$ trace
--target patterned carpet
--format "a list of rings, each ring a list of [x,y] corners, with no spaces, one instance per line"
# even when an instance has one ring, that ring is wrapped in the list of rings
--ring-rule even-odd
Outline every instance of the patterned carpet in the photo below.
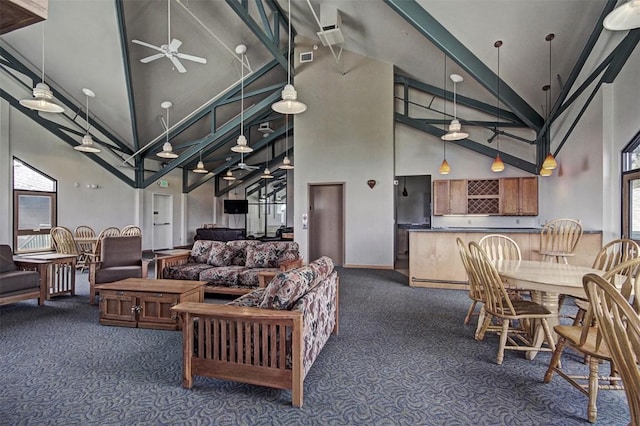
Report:
[[[87,273],[78,274],[78,296],[55,298],[39,308],[34,300],[0,307],[0,425],[160,425],[177,424],[200,425],[272,424],[303,425],[586,425],[586,397],[556,375],[550,384],[541,383],[550,355],[546,352],[527,362],[522,354],[508,351],[502,366],[495,365],[497,338],[489,335],[482,343],[472,339],[474,327],[461,325],[469,302],[465,292],[408,287],[405,277],[396,272],[361,269],[340,269],[340,335],[331,337],[306,378],[304,404],[301,410],[290,406],[290,392],[199,377],[190,391],[181,387],[181,332],[99,326],[97,308],[88,305]],[[624,392],[601,391],[598,398],[598,425],[625,425],[630,421]],[[562,362],[587,371],[575,358],[566,357]]]

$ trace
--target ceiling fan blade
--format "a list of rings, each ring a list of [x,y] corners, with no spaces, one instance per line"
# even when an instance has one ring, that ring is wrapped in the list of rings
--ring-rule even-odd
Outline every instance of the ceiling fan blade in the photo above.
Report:
[[[178,58],[192,61],[197,62],[202,64],[206,64],[208,59],[204,58],[195,56],[187,54],[181,53],[177,53],[176,55]]]
[[[187,70],[175,56],[169,56],[169,58],[177,70],[181,73],[186,73]]]
[[[162,53],[158,53],[141,59],[140,61],[143,63],[147,63],[157,59],[161,58],[165,56],[166,55]]]
[[[173,51],[173,52],[177,51],[182,44],[183,43],[179,40],[174,38],[171,42],[168,47],[169,49],[169,51]]]
[[[133,43],[137,44],[162,52],[162,49],[159,47],[142,41],[133,39],[135,40],[132,40]]]

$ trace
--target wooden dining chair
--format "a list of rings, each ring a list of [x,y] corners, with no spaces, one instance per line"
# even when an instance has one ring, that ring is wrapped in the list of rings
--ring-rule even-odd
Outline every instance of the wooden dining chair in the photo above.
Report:
[[[491,260],[521,260],[522,258],[521,251],[517,243],[511,238],[505,235],[499,234],[487,234],[478,241],[479,246],[480,245]]]
[[[111,237],[120,236],[120,229],[116,227],[107,227],[101,231],[98,235],[97,240],[93,248],[92,259],[93,262],[96,262],[100,260],[101,246],[101,242],[103,238],[107,237]]]
[[[578,220],[565,218],[551,220],[543,226],[540,235],[540,248],[539,252],[544,261],[552,261],[568,263],[567,258],[574,256],[576,247],[583,234],[583,229],[582,225]]]
[[[479,334],[481,340],[494,318],[501,321],[500,340],[496,361],[498,365],[503,362],[505,350],[530,351],[555,351],[555,344],[547,320],[554,315],[545,307],[535,302],[528,300],[511,300],[501,278],[491,260],[479,244],[471,241],[469,245],[470,260],[484,287],[485,300],[484,307],[486,313]],[[537,346],[534,340],[534,336],[530,333],[532,321],[539,322],[548,347]]]
[[[589,422],[595,422],[597,418],[597,395],[599,390],[622,390],[623,386],[615,364],[608,347],[603,339],[601,327],[593,321],[593,314],[592,309],[587,309],[581,325],[556,325],[554,330],[558,336],[558,341],[543,381],[548,384],[552,379],[553,374],[557,373],[569,383],[588,397],[587,416]],[[632,300],[636,307],[640,302],[638,296],[640,295],[636,277],[640,270],[640,258],[634,258],[615,267],[603,274],[602,278],[619,287],[620,296],[628,300]],[[588,372],[584,374],[574,374],[563,370],[560,363],[563,351],[568,346],[588,360]],[[604,361],[610,364],[610,372],[607,376],[600,375],[599,367]]]
[[[629,425],[640,425],[640,372],[638,365],[640,358],[640,318],[637,307],[632,306],[624,296],[608,281],[594,274],[587,274],[583,279],[584,288],[590,302],[592,311],[617,370],[620,375],[627,398],[631,420]]]
[[[89,266],[88,264],[93,253],[93,243],[87,242],[75,242],[79,250],[80,254],[78,260],[78,265],[82,271]],[[91,238],[96,237],[96,233],[92,228],[86,225],[80,225],[75,228],[74,233],[74,239],[79,238]]]
[[[135,225],[128,225],[124,227],[123,227],[119,234],[122,236],[141,236],[142,234],[141,228]]]
[[[640,256],[640,245],[631,239],[622,238],[611,241],[602,247],[596,256],[593,263],[592,268],[604,271],[608,271],[620,264],[629,260]],[[574,303],[578,306],[578,310],[574,318],[574,325],[580,324],[584,317],[585,313],[589,306],[589,300],[585,299],[576,299]]]
[[[56,226],[50,230],[50,235],[54,244],[57,253],[65,254],[69,254],[79,256],[80,254],[79,250],[74,239],[72,232],[68,228],[60,226]]]

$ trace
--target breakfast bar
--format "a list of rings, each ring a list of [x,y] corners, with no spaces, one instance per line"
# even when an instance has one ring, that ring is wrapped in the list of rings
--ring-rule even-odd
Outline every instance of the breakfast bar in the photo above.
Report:
[[[504,234],[516,241],[521,251],[523,260],[541,260],[542,256],[537,251],[540,246],[540,234],[541,228],[506,228],[453,227],[449,228],[409,229],[409,286],[422,287],[457,289],[468,289],[466,281],[466,273],[460,258],[456,243],[456,238],[460,238],[467,244],[471,241],[478,241],[487,234]],[[576,248],[575,255],[569,262],[575,265],[590,267],[596,254],[602,245],[602,231],[585,230]]]

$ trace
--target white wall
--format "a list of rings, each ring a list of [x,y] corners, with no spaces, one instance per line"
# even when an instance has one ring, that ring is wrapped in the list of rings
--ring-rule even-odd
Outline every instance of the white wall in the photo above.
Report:
[[[301,225],[301,216],[308,208],[308,185],[314,183],[330,183],[343,182],[345,190],[345,265],[391,268],[394,260],[393,193],[393,137],[393,66],[348,52],[343,50],[340,64],[336,64],[327,47],[314,51],[314,62],[296,68],[295,84],[299,99],[308,105],[307,112],[294,116],[295,130],[295,203],[293,221],[296,241],[300,244],[301,253],[308,260],[308,235]],[[311,44],[305,46],[297,40],[297,49],[311,49]],[[378,182],[372,190],[367,183],[371,178]]]

